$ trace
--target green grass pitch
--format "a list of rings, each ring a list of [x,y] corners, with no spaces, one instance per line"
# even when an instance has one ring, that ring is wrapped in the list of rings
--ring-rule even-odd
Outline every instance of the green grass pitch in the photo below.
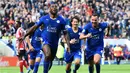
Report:
[[[101,65],[101,73],[130,73],[130,64],[126,64],[128,65]],[[0,67],[0,73],[21,73],[19,71],[19,67]],[[59,66],[53,65],[50,71],[48,72],[51,73],[65,73],[65,66]],[[78,71],[78,73],[88,73],[88,65],[82,65]],[[41,66],[40,65],[38,73],[43,73],[43,67]],[[26,73],[26,69],[24,67],[24,73]],[[32,73],[31,71],[30,73]],[[94,73],[96,73],[95,71]]]

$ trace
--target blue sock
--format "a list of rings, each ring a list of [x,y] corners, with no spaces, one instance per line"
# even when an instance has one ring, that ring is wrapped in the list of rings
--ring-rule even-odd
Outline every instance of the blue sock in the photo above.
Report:
[[[71,73],[71,68],[70,70],[66,70],[66,73]]]
[[[89,73],[93,73],[94,69],[94,67],[93,66],[89,66]]]
[[[44,73],[48,73],[50,64],[50,61],[44,61]]]
[[[34,68],[33,73],[37,73],[39,65],[39,62],[36,62],[34,66]]]
[[[96,65],[96,72],[99,73],[100,73],[100,64],[96,64],[95,67]]]
[[[34,69],[34,65],[30,65],[30,69],[33,70]]]
[[[76,65],[75,66],[75,67],[73,71],[73,73],[77,73],[75,72],[79,69],[80,65],[78,64]]]

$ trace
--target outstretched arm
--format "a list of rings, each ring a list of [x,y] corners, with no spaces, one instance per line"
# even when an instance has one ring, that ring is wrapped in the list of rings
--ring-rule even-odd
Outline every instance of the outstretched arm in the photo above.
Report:
[[[81,32],[80,39],[86,39],[92,37],[92,34],[90,33],[89,32],[86,36],[83,32],[82,34]]]
[[[85,39],[93,37],[92,36],[92,34],[88,32],[88,26],[85,26],[83,30],[82,29],[82,33],[81,33],[79,38],[81,39]]]
[[[30,35],[40,26],[37,25],[35,25],[31,27],[26,33],[24,37],[24,39],[29,35]]]
[[[29,36],[27,36],[26,39],[26,41],[29,47],[29,50],[32,51],[34,50],[33,46],[31,44]]]

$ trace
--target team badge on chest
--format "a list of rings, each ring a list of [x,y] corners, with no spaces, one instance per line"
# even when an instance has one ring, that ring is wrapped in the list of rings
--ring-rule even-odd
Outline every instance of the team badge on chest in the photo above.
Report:
[[[99,27],[99,31],[102,31],[101,27],[100,29]]]
[[[55,22],[60,23],[60,21],[58,20]]]

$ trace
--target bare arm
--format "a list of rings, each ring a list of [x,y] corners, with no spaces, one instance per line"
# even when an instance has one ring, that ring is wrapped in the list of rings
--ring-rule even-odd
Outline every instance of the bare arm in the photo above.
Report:
[[[30,50],[33,51],[34,50],[32,45],[31,44],[29,36],[27,36],[26,39],[27,44],[28,44]]]
[[[80,39],[86,39],[92,36],[91,33],[89,33],[86,35],[82,33],[81,32]]]
[[[33,33],[39,26],[35,25],[31,27],[27,32],[24,37],[25,38],[29,35]]]
[[[109,36],[109,31],[110,27],[109,25],[106,29],[106,31],[105,36]]]
[[[64,36],[67,46],[67,51],[70,52],[70,39],[67,31],[65,29],[63,32]]]
[[[30,45],[31,47],[31,44],[29,36],[26,37],[26,41],[29,47]]]

